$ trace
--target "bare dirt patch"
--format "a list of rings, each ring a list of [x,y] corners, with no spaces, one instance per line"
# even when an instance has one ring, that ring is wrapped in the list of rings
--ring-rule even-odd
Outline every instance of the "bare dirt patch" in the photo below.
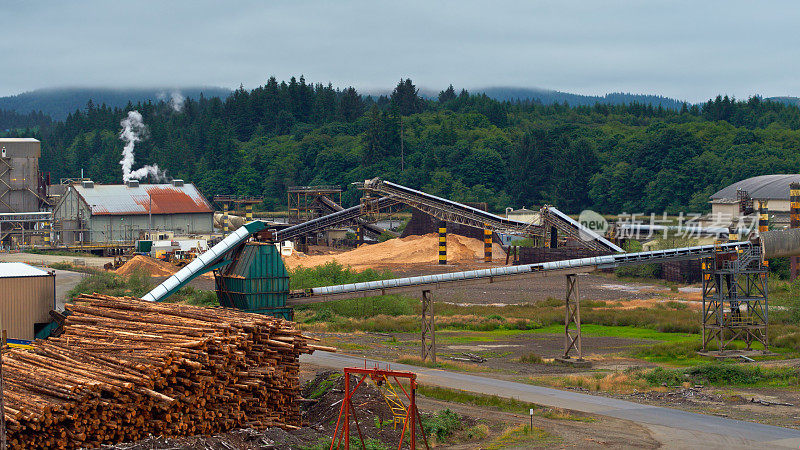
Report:
[[[177,272],[181,269],[174,265],[164,261],[147,256],[141,255],[136,255],[119,268],[114,271],[117,275],[129,275],[135,272],[139,271],[143,272],[152,277],[169,277]],[[213,274],[209,273],[199,276],[202,278],[213,280]]]
[[[485,363],[475,364],[467,363],[458,365],[460,369],[475,371],[499,376],[510,375],[568,374],[586,370],[553,362],[553,358],[563,355],[564,339],[562,335],[528,332],[509,335],[466,331],[436,331],[438,362],[455,365],[464,352],[476,354],[486,359]],[[328,345],[334,346],[349,354],[382,360],[399,360],[420,354],[420,336],[416,333],[369,333],[357,332],[345,333],[326,332],[312,334]],[[583,357],[596,361],[602,367],[648,367],[652,365],[619,355],[639,347],[652,345],[654,341],[602,336],[583,336],[583,346],[592,351]],[[535,355],[544,359],[541,363],[521,362],[520,357]]]

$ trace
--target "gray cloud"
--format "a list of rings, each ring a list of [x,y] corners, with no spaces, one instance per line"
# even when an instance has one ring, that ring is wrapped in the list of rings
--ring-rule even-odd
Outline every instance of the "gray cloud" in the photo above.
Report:
[[[382,2],[374,1],[248,1],[232,2],[198,1],[80,2],[4,0],[0,5],[0,50],[5,66],[0,72],[0,96],[38,88],[58,86],[150,86],[210,85],[255,87],[272,74],[281,79],[303,73],[310,81],[370,89],[392,87],[400,77],[411,76],[418,85],[439,90],[451,82],[458,87],[501,85],[550,88],[590,95],[618,91],[659,94],[698,102],[721,92],[743,98],[756,93],[768,96],[800,94],[798,53],[800,34],[796,31],[800,10],[794,2],[709,1],[705,2],[675,1],[429,1]]]

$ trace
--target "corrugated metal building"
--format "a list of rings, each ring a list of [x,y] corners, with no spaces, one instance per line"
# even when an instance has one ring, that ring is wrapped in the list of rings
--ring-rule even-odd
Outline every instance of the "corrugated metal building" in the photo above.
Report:
[[[90,181],[70,185],[54,209],[55,231],[63,243],[87,242],[98,243],[130,242],[145,237],[148,230],[169,231],[183,235],[211,233],[213,229],[213,210],[210,204],[194,185],[179,180],[166,184],[140,184],[134,180],[122,185],[96,185]]]
[[[21,263],[0,263],[0,320],[0,329],[6,330],[8,339],[33,340],[36,331],[51,321],[49,312],[55,308],[55,274]]]
[[[41,155],[40,141],[30,138],[0,138],[0,213],[19,212],[33,212],[38,211],[43,197],[39,187],[39,171],[38,160]]]
[[[789,199],[789,184],[795,182],[800,182],[800,174],[777,174],[752,177],[732,184],[718,191],[711,196],[712,215],[720,214],[726,217],[739,218],[739,205],[737,199],[737,191],[741,189],[747,192],[756,203],[754,207],[758,207],[757,201],[767,201],[770,215],[775,217],[778,221],[787,222],[790,208]]]

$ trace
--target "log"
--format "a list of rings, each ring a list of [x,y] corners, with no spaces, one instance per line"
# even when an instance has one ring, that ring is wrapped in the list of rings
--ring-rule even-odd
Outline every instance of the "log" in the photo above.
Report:
[[[317,350],[336,351],[331,347],[307,344],[312,338],[303,336],[293,323],[286,320],[229,309],[147,302],[133,298],[93,294],[81,296],[66,308],[72,313],[65,318],[60,337],[34,341],[32,350],[4,349],[4,374],[7,380],[4,412],[8,425],[8,441],[11,448],[71,448],[94,447],[139,439],[148,435],[183,436],[196,433],[213,434],[250,424],[256,428],[275,426],[289,429],[300,425],[299,402],[299,355]]]

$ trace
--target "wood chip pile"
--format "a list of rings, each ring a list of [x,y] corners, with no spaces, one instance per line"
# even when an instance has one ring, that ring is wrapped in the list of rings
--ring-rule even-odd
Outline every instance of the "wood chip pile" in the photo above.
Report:
[[[289,428],[300,425],[299,406],[299,354],[327,348],[310,344],[291,323],[281,319],[234,310],[148,302],[132,298],[118,298],[95,294],[82,296],[71,306],[61,337],[35,341],[32,351],[12,349],[4,353],[5,409],[10,448],[66,448],[95,447],[102,444],[137,440],[149,436],[176,436],[217,433],[240,427],[264,428],[274,426]]]

